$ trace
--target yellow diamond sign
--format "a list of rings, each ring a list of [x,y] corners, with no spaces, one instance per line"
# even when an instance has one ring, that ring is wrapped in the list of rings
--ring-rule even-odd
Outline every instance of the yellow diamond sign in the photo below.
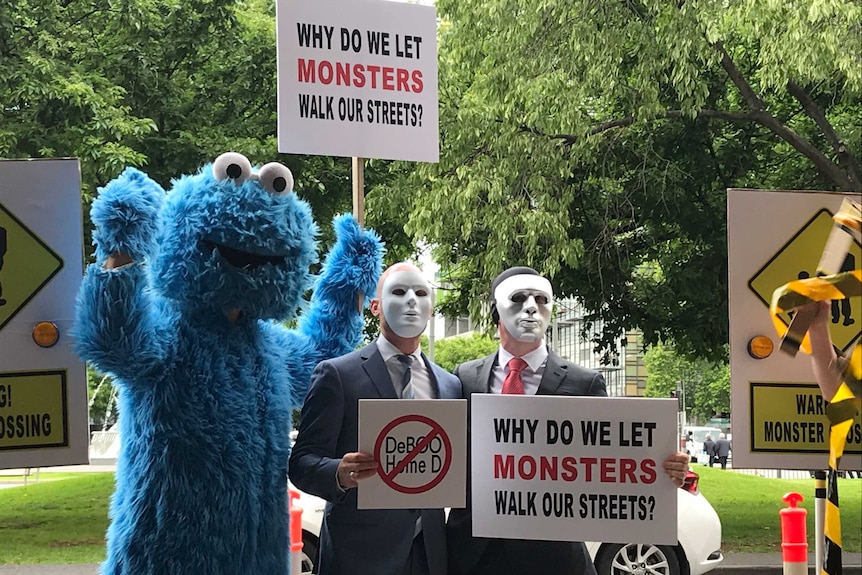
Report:
[[[24,307],[63,267],[63,260],[47,245],[29,229],[2,204],[0,204],[0,331],[4,328]]]
[[[834,223],[833,215],[828,209],[821,209],[752,277],[748,284],[750,288],[768,308],[774,291],[790,281],[814,276],[825,245]],[[830,331],[833,342],[839,349],[846,350],[862,333],[862,296],[832,302]],[[847,271],[862,267],[862,245],[855,241],[845,259],[840,271]],[[782,318],[787,325],[791,319],[788,314],[783,314]]]

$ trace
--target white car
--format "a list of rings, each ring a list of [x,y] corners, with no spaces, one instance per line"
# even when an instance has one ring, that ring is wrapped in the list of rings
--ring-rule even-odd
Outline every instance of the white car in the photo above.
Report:
[[[697,461],[703,453],[705,456],[704,443],[706,435],[710,435],[711,439],[714,441],[718,439],[722,429],[712,427],[685,426],[683,430],[685,440],[684,449],[689,455],[692,460]]]
[[[690,471],[682,488],[678,489],[678,544],[672,547],[646,544],[615,544],[596,542],[586,543],[599,575],[639,575],[647,573],[654,575],[701,575],[715,569],[723,559],[721,551],[721,524],[717,513],[698,489],[698,475]],[[303,546],[303,573],[312,573],[318,546],[318,536],[326,502],[320,498],[300,492],[299,504],[302,508]]]

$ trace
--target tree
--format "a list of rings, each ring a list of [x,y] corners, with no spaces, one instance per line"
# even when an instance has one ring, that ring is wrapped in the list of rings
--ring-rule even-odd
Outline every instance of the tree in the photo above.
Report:
[[[644,357],[647,372],[646,397],[669,398],[672,391],[679,390],[684,394],[686,410],[691,416],[705,422],[716,414],[730,412],[730,385],[729,366],[725,363],[712,363],[702,359],[693,360],[676,353],[673,348],[659,344],[648,349]]]
[[[194,172],[226,150],[242,152],[255,164],[279,160],[293,170],[297,194],[308,201],[320,226],[322,250],[332,242],[330,223],[334,215],[351,209],[351,159],[278,154],[276,136],[276,64],[274,2],[259,0],[197,0],[167,3],[150,0],[128,0],[97,4],[68,0],[0,0],[0,157],[24,158],[79,157],[82,168],[82,197],[86,226],[84,244],[90,254],[89,206],[98,189],[128,166],[140,167],[167,189],[175,177]],[[381,219],[369,213],[368,224],[386,229],[390,258],[410,255],[411,249],[402,227],[388,224],[386,212]],[[365,176],[368,187],[391,178],[389,162],[367,162]],[[104,414],[109,386],[103,385],[93,404],[98,414]],[[103,377],[90,371],[90,389],[95,390]]]
[[[449,372],[453,371],[456,366],[464,362],[480,358],[496,352],[499,346],[499,342],[489,337],[476,333],[467,336],[444,338],[435,341],[435,348],[434,361]]]
[[[726,187],[862,190],[859,157],[862,138],[862,53],[856,47],[862,44],[862,4],[840,0],[802,0],[794,3],[753,0],[610,1],[438,0],[438,13],[446,23],[440,38],[441,159],[439,165],[421,165],[396,185],[374,191],[374,202],[404,202],[392,190],[412,189],[407,230],[434,245],[443,278],[460,290],[456,312],[481,318],[482,295],[493,277],[506,265],[530,265],[551,276],[560,295],[577,295],[605,326],[598,350],[614,347],[620,330],[640,327],[648,344],[672,340],[678,352],[724,360],[728,341],[726,217]]]

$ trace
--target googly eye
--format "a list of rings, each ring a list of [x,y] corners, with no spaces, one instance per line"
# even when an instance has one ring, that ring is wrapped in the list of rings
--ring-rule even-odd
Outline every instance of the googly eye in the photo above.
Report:
[[[252,168],[248,159],[241,154],[234,152],[227,152],[217,157],[213,164],[213,174],[216,179],[220,181],[232,180],[238,185],[240,185],[252,176]]]
[[[272,194],[279,195],[284,195],[290,193],[293,189],[294,183],[294,179],[290,170],[282,164],[273,162],[262,166],[258,172],[258,180],[263,187]]]

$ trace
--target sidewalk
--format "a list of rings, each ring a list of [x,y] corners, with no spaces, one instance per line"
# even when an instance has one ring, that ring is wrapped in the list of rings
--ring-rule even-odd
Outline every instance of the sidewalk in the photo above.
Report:
[[[778,552],[773,553],[731,553],[725,554],[723,562],[709,575],[744,575],[748,573],[756,573],[760,575],[783,575],[782,553]],[[862,575],[862,553],[843,553],[843,575]],[[814,554],[810,552],[808,562],[810,575],[819,575],[819,571],[814,568],[815,559]]]
[[[782,575],[783,571],[781,553],[732,553],[726,554],[723,562],[709,575],[744,575],[750,573],[755,573],[759,575]],[[98,565],[92,564],[78,564],[76,565],[0,565],[0,575],[98,575]],[[862,553],[845,553],[843,563],[844,575],[862,575]],[[809,554],[809,574],[814,575],[819,575],[813,566],[814,556]]]

